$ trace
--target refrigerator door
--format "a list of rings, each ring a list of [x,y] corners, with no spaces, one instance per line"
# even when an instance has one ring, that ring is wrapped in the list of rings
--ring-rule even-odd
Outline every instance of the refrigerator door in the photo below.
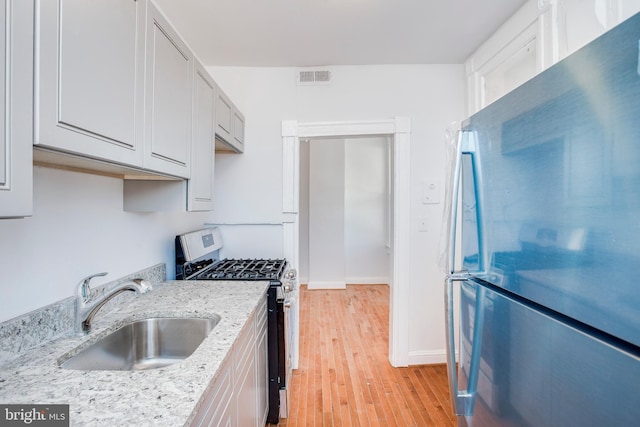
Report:
[[[605,340],[596,338],[550,314],[530,307],[502,292],[471,281],[461,282],[460,303],[460,347],[458,375],[460,389],[475,389],[472,409],[467,416],[460,417],[460,424],[474,427],[525,426],[566,427],[574,426],[579,427],[625,426],[636,425],[640,419],[640,410],[637,381],[640,376],[640,359]],[[469,378],[477,376],[477,385],[468,387]],[[474,352],[479,352],[479,363],[473,363]]]
[[[636,15],[577,52],[470,118],[463,128],[462,185],[462,251],[464,268],[477,278],[632,344],[640,347],[640,283],[634,273],[640,262],[640,68],[639,62],[640,15]]]

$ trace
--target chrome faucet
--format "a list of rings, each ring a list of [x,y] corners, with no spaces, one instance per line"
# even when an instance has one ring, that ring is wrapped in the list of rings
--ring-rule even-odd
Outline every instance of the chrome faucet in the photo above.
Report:
[[[94,296],[89,284],[92,278],[109,274],[104,272],[88,276],[80,281],[76,288],[76,300],[75,329],[77,334],[84,335],[90,331],[91,327],[91,322],[98,311],[109,301],[116,296],[125,291],[133,291],[141,294],[146,293],[152,290],[152,286],[149,281],[137,278],[126,282],[121,283],[108,290],[104,294]]]

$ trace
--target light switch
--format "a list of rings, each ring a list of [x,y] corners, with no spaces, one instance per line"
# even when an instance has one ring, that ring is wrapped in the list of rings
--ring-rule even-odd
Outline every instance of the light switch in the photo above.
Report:
[[[426,217],[422,217],[418,218],[418,231],[423,232],[427,232],[428,230],[428,222]]]
[[[434,182],[423,181],[422,188],[422,204],[436,204],[440,203],[440,189],[439,185]]]

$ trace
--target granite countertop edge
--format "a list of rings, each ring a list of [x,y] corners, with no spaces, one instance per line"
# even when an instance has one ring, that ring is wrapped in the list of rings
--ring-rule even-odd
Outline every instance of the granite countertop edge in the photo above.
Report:
[[[0,367],[0,404],[70,404],[70,425],[110,426],[115,425],[152,425],[175,426],[188,425],[197,411],[202,397],[219,373],[219,368],[229,355],[234,343],[253,314],[268,289],[268,282],[186,281],[168,281],[155,286],[152,292],[137,296],[129,304],[109,313],[98,313],[90,334],[84,337],[66,336],[38,347]],[[152,317],[210,317],[220,315],[220,322],[190,357],[176,364],[161,368],[142,371],[86,371],[62,369],[57,364],[131,321]]]

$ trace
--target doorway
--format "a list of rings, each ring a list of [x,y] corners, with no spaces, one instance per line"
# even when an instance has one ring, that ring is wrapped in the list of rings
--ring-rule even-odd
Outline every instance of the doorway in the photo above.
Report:
[[[394,367],[408,366],[408,337],[409,321],[407,308],[409,304],[411,264],[410,260],[411,246],[410,241],[411,207],[410,169],[411,161],[411,129],[410,118],[398,117],[394,119],[371,121],[319,123],[300,123],[296,121],[282,121],[283,151],[283,254],[294,268],[299,268],[300,253],[299,200],[300,174],[300,140],[308,138],[325,138],[371,136],[389,136],[391,140],[390,164],[393,171],[391,176],[390,191],[393,195],[390,209],[393,213],[390,222],[390,279],[391,285],[389,327],[389,361]],[[292,366],[297,367],[298,357],[296,340],[292,357]],[[294,315],[299,319],[299,307],[295,307],[298,312]],[[294,340],[299,332],[294,330]]]
[[[347,284],[390,284],[391,212],[391,169],[390,161],[391,137],[379,135],[370,137],[328,138],[300,139],[299,252],[299,265],[298,276],[301,283],[306,283],[309,289],[344,289]]]

